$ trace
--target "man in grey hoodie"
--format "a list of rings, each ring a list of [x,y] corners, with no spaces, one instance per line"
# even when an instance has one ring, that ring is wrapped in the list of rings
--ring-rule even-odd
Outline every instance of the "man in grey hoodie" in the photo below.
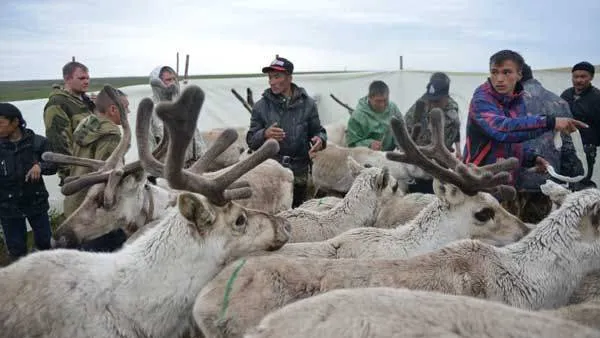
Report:
[[[179,95],[180,91],[180,87],[176,72],[170,66],[158,66],[151,72],[149,81],[153,92],[153,100],[155,105],[161,102],[175,100]],[[206,146],[198,129],[196,128],[195,134],[186,151],[184,167],[188,167],[203,155],[206,150]],[[163,124],[154,111],[151,118],[150,134],[150,141],[151,149],[154,149],[159,143],[163,136]]]

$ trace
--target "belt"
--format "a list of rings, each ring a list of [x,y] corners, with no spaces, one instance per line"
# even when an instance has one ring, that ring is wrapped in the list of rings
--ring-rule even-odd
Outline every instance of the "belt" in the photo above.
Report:
[[[310,166],[310,159],[306,157],[295,157],[284,155],[279,155],[275,158],[281,165],[285,167],[293,170],[302,168],[303,167],[293,168],[292,168],[294,164],[305,164],[306,166]]]

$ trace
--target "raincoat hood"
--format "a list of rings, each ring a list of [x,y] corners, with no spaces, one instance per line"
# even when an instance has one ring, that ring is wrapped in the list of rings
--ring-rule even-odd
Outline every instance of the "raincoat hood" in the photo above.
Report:
[[[120,130],[117,125],[106,117],[97,115],[91,115],[83,120],[73,133],[74,142],[81,147],[85,147],[97,141],[98,139],[107,135],[120,135]]]
[[[150,74],[149,78],[149,82],[153,92],[153,96],[155,103],[162,101],[172,101],[179,95],[180,91],[180,87],[178,77],[174,85],[167,87],[159,77],[162,69],[166,68],[176,74],[174,70],[171,67],[162,65],[155,68]]]

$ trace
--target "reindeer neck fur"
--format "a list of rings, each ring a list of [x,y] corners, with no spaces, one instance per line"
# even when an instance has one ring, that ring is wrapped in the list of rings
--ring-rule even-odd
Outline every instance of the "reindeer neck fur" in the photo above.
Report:
[[[170,335],[183,329],[193,305],[194,297],[210,279],[214,277],[225,263],[224,239],[210,238],[202,244],[198,243],[198,235],[181,215],[176,210],[172,210],[161,223],[118,252],[114,254],[114,285],[111,303],[118,309],[120,314],[129,314],[129,318],[116,318],[126,321],[125,326],[134,325],[148,336],[160,337]],[[152,320],[150,318],[172,318],[172,322]]]
[[[448,243],[469,237],[468,223],[460,219],[455,219],[458,215],[453,215],[451,207],[449,203],[438,198],[428,205],[412,220],[407,225],[400,225],[396,228],[392,230],[396,236],[405,239],[411,239],[403,246],[407,249],[417,249],[415,253],[432,251],[444,246]]]
[[[528,289],[535,288],[540,289],[534,292],[522,290],[531,296],[530,302],[532,309],[551,308],[567,304],[569,297],[585,276],[589,273],[600,268],[600,246],[597,240],[593,242],[582,240],[582,233],[578,230],[583,217],[588,213],[589,207],[600,200],[600,191],[594,190],[572,193],[572,198],[559,209],[553,212],[545,219],[529,234],[518,242],[499,249],[499,253],[503,253],[507,258],[505,269],[512,269],[513,277],[523,279],[523,286]]]
[[[335,229],[342,230],[357,227],[369,227],[373,225],[379,208],[377,201],[377,193],[373,185],[374,183],[371,175],[359,175],[350,189],[343,199],[331,209],[326,212],[319,214],[320,223],[331,229]]]
[[[176,205],[176,201],[177,195],[168,190],[152,184],[147,184],[146,195],[147,197],[144,203],[144,211],[148,215],[146,223],[159,219],[165,216],[165,211],[169,208]],[[154,204],[151,208],[150,203]]]

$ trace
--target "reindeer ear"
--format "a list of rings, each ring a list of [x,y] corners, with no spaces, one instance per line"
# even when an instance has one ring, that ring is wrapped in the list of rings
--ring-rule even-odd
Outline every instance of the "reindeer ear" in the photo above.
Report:
[[[216,216],[212,206],[195,195],[190,193],[181,193],[178,197],[178,207],[180,212],[188,221],[192,222],[196,229],[200,234],[204,234],[211,229],[216,219]]]
[[[357,177],[364,168],[353,158],[350,156],[348,156],[347,159],[347,164],[353,177]]]
[[[382,173],[379,174],[377,178],[377,186],[378,190],[383,190],[388,185],[390,181],[390,177],[389,170],[386,166],[382,169]]]

